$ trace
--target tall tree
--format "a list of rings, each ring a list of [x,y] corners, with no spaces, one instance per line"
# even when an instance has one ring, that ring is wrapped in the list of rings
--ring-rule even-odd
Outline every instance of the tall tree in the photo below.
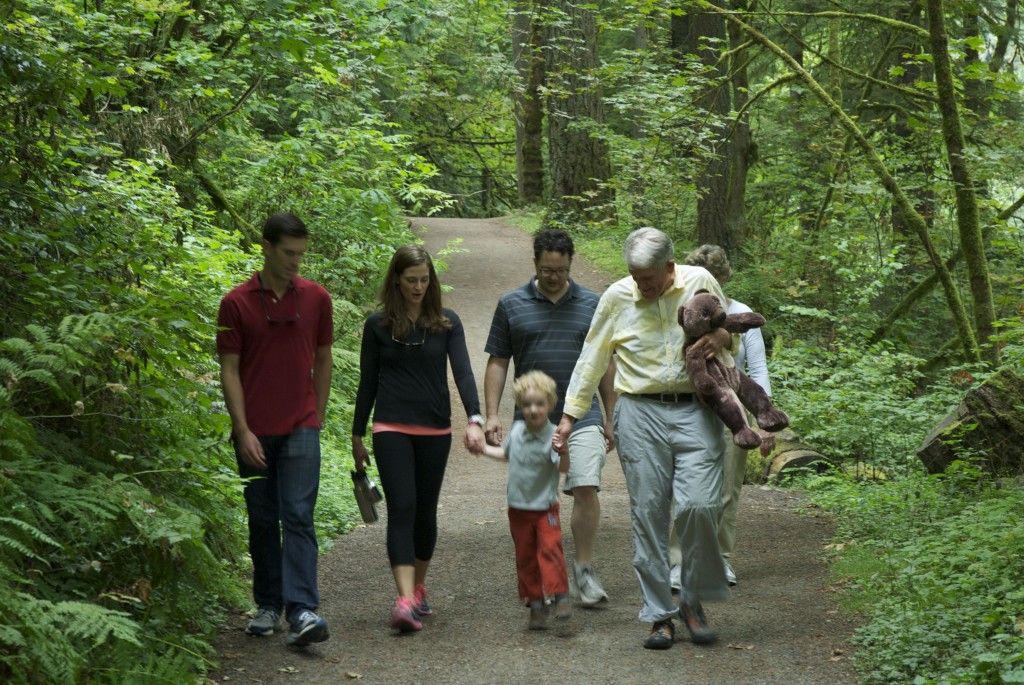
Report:
[[[736,243],[727,222],[727,205],[729,184],[730,142],[726,134],[725,120],[730,110],[729,83],[727,79],[727,62],[723,56],[723,49],[727,44],[724,18],[719,14],[697,10],[694,6],[686,5],[683,11],[674,15],[672,21],[672,44],[677,56],[696,55],[702,65],[705,84],[697,95],[694,104],[706,113],[699,125],[705,129],[699,135],[709,139],[708,148],[702,169],[695,181],[697,197],[696,235],[699,244],[718,244],[731,253]]]
[[[605,122],[600,84],[597,77],[597,31],[596,18],[592,6],[572,0],[556,0],[545,14],[548,28],[547,49],[547,74],[549,94],[547,100],[551,194],[546,222],[550,224],[575,224],[601,221],[614,215],[614,194],[608,183],[611,176],[611,165],[608,145],[595,129]]]
[[[752,135],[747,110],[749,85],[748,68],[751,52],[747,49],[745,37],[735,25],[729,24],[727,28],[729,39],[730,69],[730,85],[732,97],[732,111],[737,113],[732,126],[732,133],[730,137],[726,221],[731,239],[729,244],[734,248],[740,248],[746,239],[747,230],[746,215],[746,192],[748,172],[755,156]],[[732,0],[731,6],[734,11],[745,11],[749,5],[749,0]],[[730,252],[727,246],[722,245]]]
[[[543,101],[541,90],[545,80],[544,29],[531,0],[518,0],[514,6],[512,37],[513,59],[520,81],[513,94],[516,120],[516,176],[520,202],[524,204],[538,204],[543,200],[544,188],[543,131]]]
[[[966,146],[962,129],[949,55],[948,36],[946,30],[943,0],[927,0],[927,13],[930,42],[944,140],[955,193],[960,243],[968,272],[976,330],[981,341],[987,342],[994,333],[995,314],[979,216],[975,184],[966,159]],[[996,348],[990,348],[988,357],[991,362],[997,362]]]

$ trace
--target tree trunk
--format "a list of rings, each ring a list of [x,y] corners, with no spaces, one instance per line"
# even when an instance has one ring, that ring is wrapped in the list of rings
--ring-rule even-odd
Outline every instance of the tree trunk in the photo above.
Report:
[[[760,468],[761,482],[769,482],[777,480],[798,469],[809,469],[819,473],[835,468],[836,464],[829,458],[816,449],[802,442],[799,436],[789,428],[775,434],[775,447],[771,453],[764,458],[757,450],[753,450],[749,453],[751,461],[760,460]]]
[[[517,182],[519,201],[523,204],[539,204],[544,198],[543,123],[543,105],[540,90],[544,83],[545,65],[543,54],[543,27],[532,8],[530,0],[515,3],[513,20],[512,37],[513,62],[520,76],[522,87],[514,92],[514,104],[516,115],[516,148]]]
[[[741,113],[735,121],[731,138],[728,177],[726,220],[733,250],[729,250],[730,256],[735,256],[734,250],[740,249],[745,241],[747,232],[745,200],[748,172],[754,158],[751,132],[746,107],[748,100],[749,83],[747,69],[748,51],[742,47],[743,37],[738,28],[729,23],[728,30],[730,47],[732,54],[731,83],[733,110]],[[734,9],[746,9],[747,2],[733,2]]]
[[[613,194],[607,183],[611,176],[610,154],[606,142],[591,131],[590,124],[602,125],[605,121],[602,97],[594,74],[597,65],[596,46],[597,27],[593,10],[572,0],[558,0],[549,11],[554,15],[546,43],[549,60],[547,65],[549,157],[551,182],[551,196],[545,225],[562,226],[598,222],[614,215]]]
[[[945,26],[943,0],[927,0],[927,10],[931,50],[945,145],[955,192],[960,243],[968,273],[973,303],[974,318],[978,339],[985,344],[995,334],[995,312],[973,179],[965,157],[965,142],[961,126],[948,50],[948,39]],[[998,350],[993,346],[987,346],[987,359],[994,365],[998,363]]]
[[[730,182],[729,175],[731,155],[730,144],[724,125],[730,110],[729,83],[725,67],[726,63],[721,51],[727,40],[724,18],[720,14],[696,11],[673,19],[673,46],[677,52],[696,55],[700,58],[707,84],[697,96],[693,104],[707,113],[702,122],[710,131],[699,132],[701,136],[709,139],[713,148],[705,152],[704,166],[695,180],[697,199],[696,235],[698,244],[716,244],[733,254],[735,245],[727,220],[727,207]]]
[[[937,425],[916,453],[930,473],[941,473],[956,459],[967,459],[998,475],[1021,475],[1024,471],[1024,412],[1020,411],[1024,403],[1024,379],[1005,367],[977,387],[968,392],[956,410]]]

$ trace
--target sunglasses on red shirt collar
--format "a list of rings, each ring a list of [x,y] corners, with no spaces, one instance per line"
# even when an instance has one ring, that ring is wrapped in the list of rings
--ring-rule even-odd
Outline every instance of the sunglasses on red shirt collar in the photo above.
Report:
[[[266,290],[263,286],[261,277],[260,280],[260,298],[262,309],[268,323],[294,323],[300,319],[300,305],[299,292],[294,283],[289,283],[289,287],[294,291],[295,299],[295,310],[292,316],[284,318],[271,317],[266,301]]]

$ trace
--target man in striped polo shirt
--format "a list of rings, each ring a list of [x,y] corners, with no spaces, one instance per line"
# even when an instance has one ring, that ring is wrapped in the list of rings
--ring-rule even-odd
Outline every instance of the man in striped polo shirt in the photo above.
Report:
[[[503,439],[502,423],[498,415],[501,396],[506,382],[510,360],[514,362],[516,378],[532,370],[542,370],[557,381],[559,401],[549,416],[556,425],[562,415],[565,392],[585,339],[599,299],[598,295],[574,282],[569,277],[574,248],[571,238],[562,230],[546,229],[533,239],[535,275],[523,286],[502,296],[496,308],[485,349],[489,356],[486,368],[484,389],[486,414],[485,436],[491,445],[500,445]],[[596,394],[592,397],[590,411],[576,422],[569,440],[570,464],[563,491],[573,496],[571,527],[575,548],[574,579],[580,603],[585,606],[594,606],[608,599],[591,566],[600,515],[598,495],[606,454],[614,446],[611,418],[615,398],[613,388],[614,368],[613,364],[598,386],[606,414],[604,419]],[[515,408],[515,419],[522,419],[520,408]]]

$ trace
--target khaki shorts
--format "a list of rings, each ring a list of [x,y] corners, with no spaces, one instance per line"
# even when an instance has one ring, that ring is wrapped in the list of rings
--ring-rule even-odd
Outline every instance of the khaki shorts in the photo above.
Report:
[[[587,426],[572,432],[569,437],[570,466],[564,484],[564,493],[571,494],[573,488],[584,486],[596,487],[599,492],[601,488],[601,478],[606,459],[604,432],[602,426]]]

